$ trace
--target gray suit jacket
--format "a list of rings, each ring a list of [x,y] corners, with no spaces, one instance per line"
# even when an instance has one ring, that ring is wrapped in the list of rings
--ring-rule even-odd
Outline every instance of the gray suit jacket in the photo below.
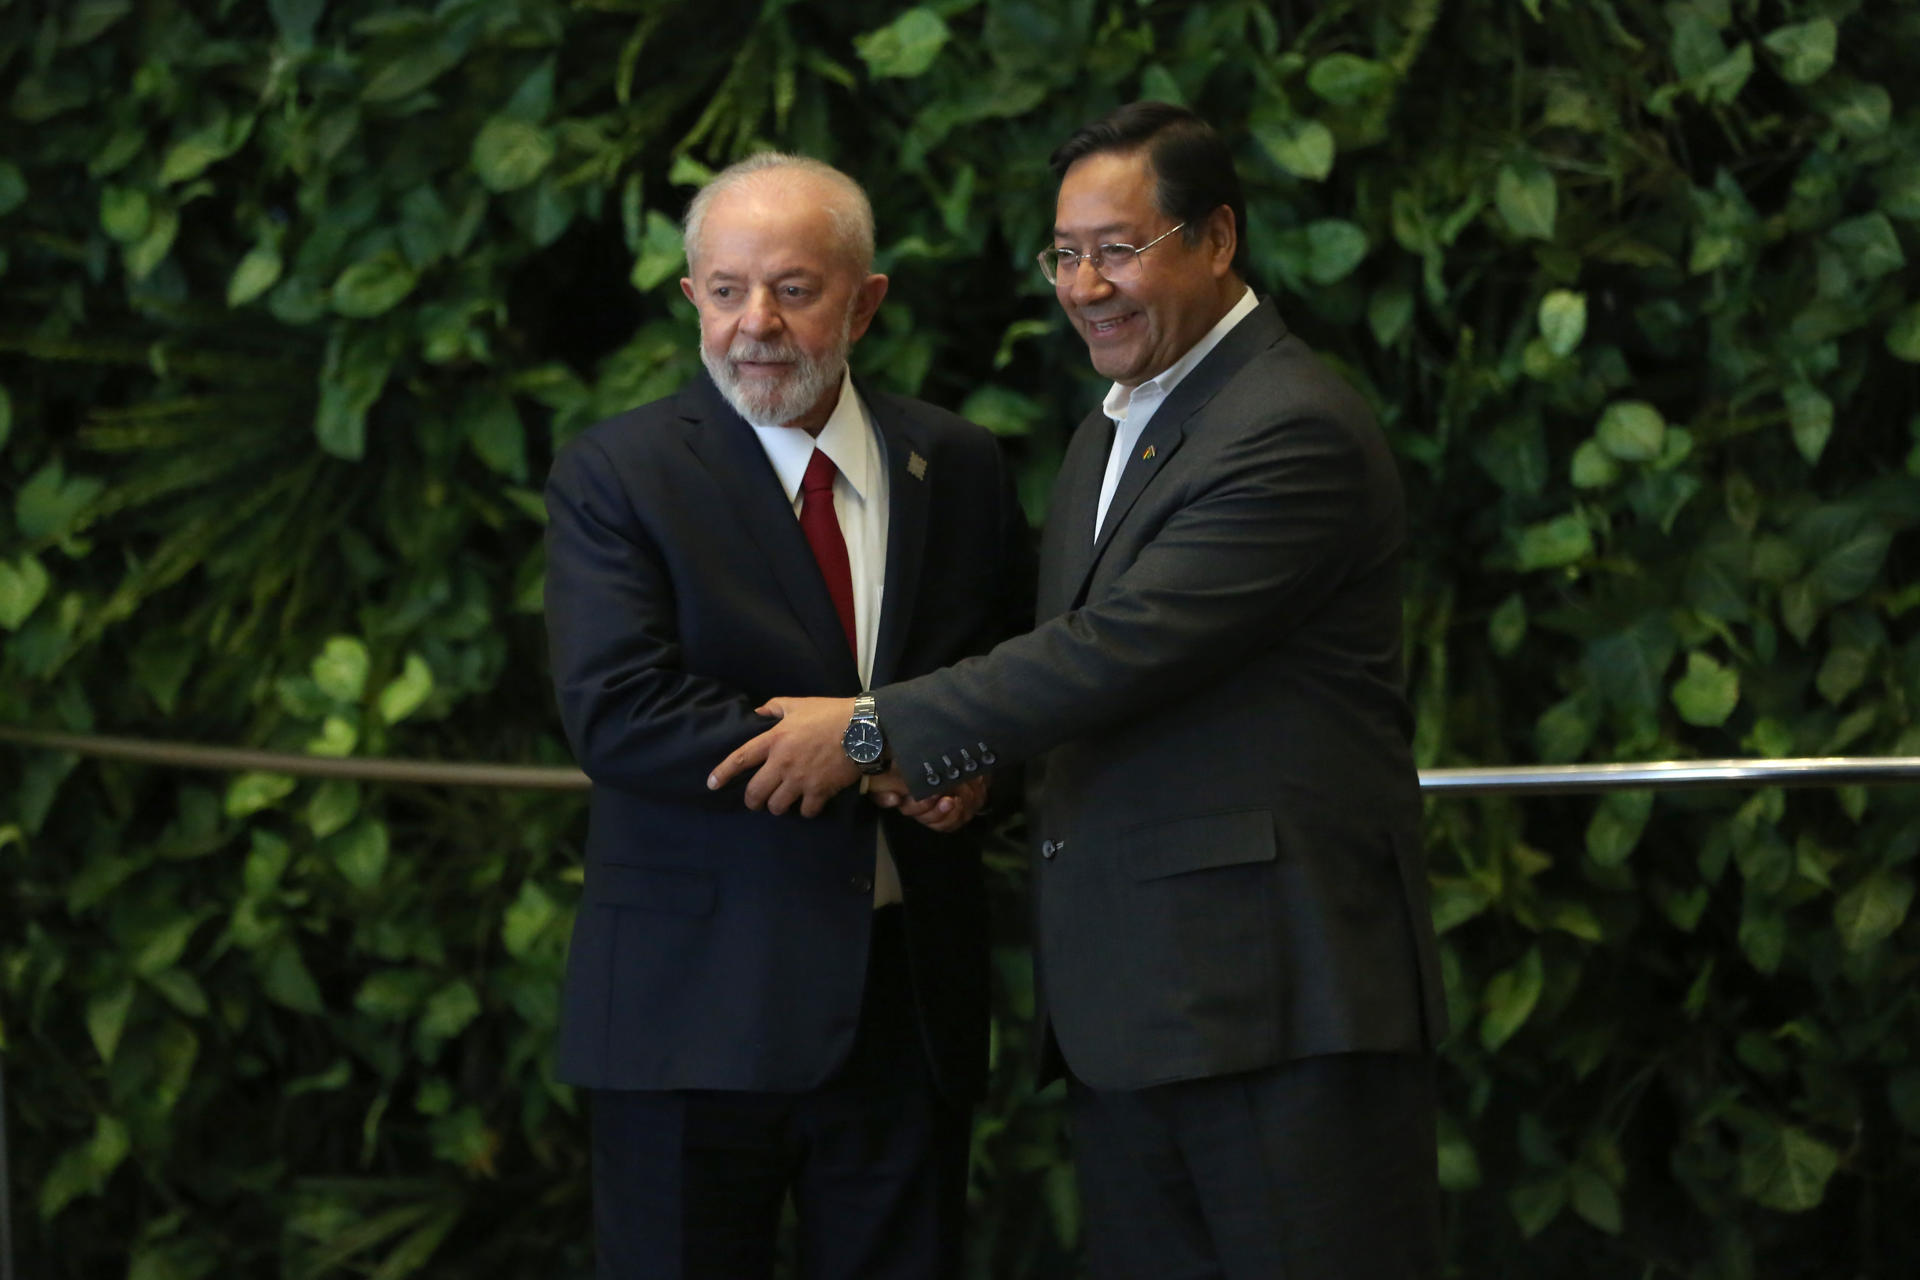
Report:
[[[973,761],[1045,760],[1035,830],[1039,981],[1046,1032],[1075,1075],[1096,1088],[1128,1089],[1253,1069],[1317,1053],[1430,1048],[1443,1031],[1445,1010],[1429,912],[1401,647],[1402,492],[1392,455],[1363,401],[1287,330],[1270,300],[1235,327],[1158,408],[1124,472],[1097,544],[1091,529],[1112,428],[1097,410],[1079,428],[1060,471],[1041,557],[1037,628],[981,656],[880,691],[880,721],[915,790],[929,792]]]

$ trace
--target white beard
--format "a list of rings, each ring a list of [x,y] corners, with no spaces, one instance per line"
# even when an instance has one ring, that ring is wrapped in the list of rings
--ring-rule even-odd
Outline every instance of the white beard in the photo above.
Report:
[[[737,337],[725,357],[716,359],[701,343],[702,362],[727,402],[750,423],[761,425],[785,425],[804,416],[841,381],[851,343],[852,312],[850,307],[834,344],[821,358],[809,358],[789,341],[763,342]],[[790,371],[778,379],[744,381],[735,373],[735,361],[791,361]]]

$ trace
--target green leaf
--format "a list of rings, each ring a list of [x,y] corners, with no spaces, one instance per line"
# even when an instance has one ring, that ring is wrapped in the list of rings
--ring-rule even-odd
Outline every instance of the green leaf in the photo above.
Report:
[[[61,538],[72,531],[81,514],[103,491],[105,483],[93,477],[81,475],[67,477],[60,459],[56,458],[39,468],[20,488],[15,503],[15,519],[20,532],[29,539]]]
[[[1569,478],[1577,488],[1590,490],[1606,488],[1617,482],[1621,475],[1620,466],[1596,438],[1583,441],[1576,449],[1569,465]]]
[[[1915,894],[1915,884],[1908,876],[1880,867],[1870,873],[1836,900],[1834,907],[1835,924],[1847,949],[1856,953],[1868,950],[1893,935],[1906,920]]]
[[[1317,60],[1309,70],[1307,77],[1308,86],[1322,98],[1337,106],[1354,106],[1383,93],[1393,84],[1395,77],[1393,70],[1385,64],[1345,52],[1337,52]]]
[[[29,193],[29,188],[24,176],[16,164],[9,160],[0,159],[0,217],[10,213],[24,203]]]
[[[1784,395],[1795,446],[1809,465],[1817,464],[1830,437],[1833,423],[1833,406],[1831,400],[1815,387],[1802,383],[1788,387]]]
[[[0,386],[0,451],[3,451],[11,434],[14,419],[12,398],[5,386]]]
[[[1325,285],[1341,280],[1353,271],[1368,253],[1368,242],[1364,231],[1354,223],[1341,219],[1319,219],[1306,226],[1308,252],[1307,275],[1314,283]]]
[[[420,1018],[419,1031],[422,1036],[442,1040],[455,1036],[467,1027],[481,1012],[480,1000],[472,987],[464,978],[445,985],[430,997]]]
[[[1752,75],[1754,64],[1752,46],[1743,40],[1724,58],[1697,79],[1697,92],[1703,100],[1724,104],[1733,103]]]
[[[1488,627],[1488,639],[1493,651],[1501,657],[1511,656],[1525,639],[1528,627],[1528,614],[1525,602],[1520,593],[1514,592],[1508,594],[1489,616]]]
[[[657,209],[647,213],[645,234],[631,274],[633,286],[643,293],[650,291],[665,281],[678,275],[685,260],[680,230],[677,224]]]
[[[1014,437],[1029,435],[1035,424],[1047,418],[1047,408],[1032,397],[995,383],[985,383],[969,394],[958,410],[960,416],[984,427],[997,436]]]
[[[361,641],[351,636],[333,636],[326,641],[321,652],[310,664],[310,675],[321,691],[328,697],[343,703],[358,703],[364,691],[370,664],[369,652]]]
[[[1757,971],[1770,975],[1776,972],[1784,956],[1787,938],[1787,923],[1784,914],[1776,908],[1764,906],[1754,907],[1750,901],[1748,910],[1744,911],[1736,938],[1743,953]]]
[[[504,914],[501,932],[502,942],[508,953],[516,958],[524,958],[531,952],[541,937],[560,916],[559,909],[550,896],[533,880],[524,881],[517,897]]]
[[[349,884],[360,890],[370,890],[378,886],[388,864],[390,847],[388,833],[384,824],[369,816],[363,816],[323,842],[323,851]]]
[[[82,1195],[99,1195],[104,1189],[107,1181],[131,1150],[130,1133],[123,1122],[104,1113],[96,1116],[95,1130],[90,1141],[65,1151],[40,1187],[39,1208],[42,1219],[50,1219],[74,1199]]]
[[[1531,157],[1506,163],[1498,172],[1496,183],[1496,205],[1503,220],[1513,235],[1552,241],[1557,217],[1557,189],[1551,173],[1536,160]]]
[[[1646,790],[1625,790],[1606,793],[1597,804],[1586,831],[1586,850],[1596,864],[1605,867],[1617,866],[1625,862],[1641,838],[1652,810],[1653,792]]]
[[[89,999],[86,1009],[86,1022],[90,1038],[102,1061],[110,1064],[113,1060],[131,1012],[136,989],[132,981],[123,979],[97,992]]]
[[[470,165],[486,187],[496,193],[515,191],[531,184],[544,172],[557,153],[557,146],[551,134],[541,126],[503,114],[492,117],[481,127],[471,147]]]
[[[1585,518],[1577,512],[1571,512],[1551,520],[1531,525],[1521,531],[1517,545],[1517,567],[1523,572],[1544,568],[1556,568],[1574,564],[1591,556],[1594,551],[1591,530]]]
[[[434,684],[431,667],[418,653],[410,652],[406,657],[401,673],[388,683],[378,696],[377,704],[382,719],[389,724],[397,724],[418,709],[432,693]]]
[[[336,457],[357,461],[364,453],[366,415],[384,390],[393,362],[382,341],[374,335],[352,335],[337,332],[330,341],[319,379],[319,403],[315,419],[315,436],[324,451]]]
[[[1270,158],[1283,170],[1297,177],[1314,182],[1323,180],[1331,173],[1336,155],[1336,143],[1332,131],[1318,120],[1295,119],[1276,124],[1255,123],[1252,128],[1253,136]]]
[[[1564,1175],[1511,1187],[1507,1194],[1508,1206],[1524,1237],[1531,1240],[1552,1223],[1566,1205],[1569,1188],[1568,1180]]]
[[[205,1017],[210,1011],[210,1002],[199,982],[185,970],[175,968],[148,975],[146,981],[170,1004],[187,1017],[198,1018]]]
[[[45,598],[51,583],[50,575],[38,559],[27,554],[16,562],[0,561],[0,628],[10,631],[17,630]]]
[[[1603,412],[1596,429],[1595,438],[1610,456],[1621,461],[1646,462],[1661,458],[1667,427],[1664,416],[1653,405],[1640,401],[1618,401],[1608,405]]]
[[[136,188],[108,185],[101,187],[99,213],[100,228],[112,239],[123,244],[135,244],[145,237],[153,223],[154,208],[152,200],[146,191]]]
[[[275,806],[296,788],[296,779],[286,775],[255,771],[249,771],[236,776],[228,787],[224,802],[224,811],[229,818],[239,819]]]
[[[1393,347],[1414,317],[1415,302],[1412,291],[1404,285],[1395,283],[1376,290],[1369,299],[1368,322],[1376,342],[1383,349]]]
[[[1827,1184],[1840,1162],[1834,1149],[1794,1126],[1770,1127],[1744,1144],[1739,1157],[1739,1183],[1741,1193],[1762,1206],[1782,1213],[1800,1213],[1821,1205]]]
[[[1483,1178],[1476,1151],[1466,1132],[1449,1114],[1442,1112],[1438,1118],[1437,1149],[1437,1168],[1439,1185],[1444,1192],[1460,1192],[1473,1190],[1482,1184]]]
[[[252,247],[236,266],[227,286],[227,305],[231,308],[245,305],[262,295],[279,281],[283,268],[282,257],[277,247],[267,242],[261,242]]]
[[[1623,1225],[1621,1205],[1615,1188],[1598,1172],[1584,1167],[1575,1167],[1570,1174],[1571,1202],[1576,1214],[1591,1225],[1610,1235],[1620,1235]]]
[[[252,133],[256,118],[251,115],[233,117],[223,109],[197,129],[179,138],[169,149],[162,163],[158,178],[160,186],[170,186],[195,178],[211,165],[230,156],[240,149]]]
[[[361,802],[359,784],[351,780],[330,778],[321,781],[310,798],[304,812],[304,819],[311,833],[317,838],[324,838],[343,828],[359,810]]]
[[[1897,233],[1884,213],[1876,211],[1836,224],[1828,233],[1828,239],[1840,251],[1854,275],[1864,280],[1874,280],[1902,269],[1906,261]]]
[[[1781,75],[1791,83],[1807,84],[1821,77],[1832,66],[1837,48],[1837,27],[1831,18],[1821,17],[1811,21],[1778,27],[1763,38],[1762,44],[1781,62]]]
[[[432,986],[434,975],[421,969],[389,969],[373,973],[363,981],[355,996],[355,1009],[379,1021],[400,1021],[411,1016],[425,998]]]
[[[912,78],[920,76],[930,68],[949,39],[950,33],[945,21],[931,8],[915,7],[902,12],[891,24],[854,37],[856,53],[867,64],[870,75],[879,78]]]
[[[1828,114],[1837,129],[1846,136],[1859,140],[1876,139],[1888,130],[1892,113],[1892,99],[1887,89],[1877,84],[1857,83],[1848,86],[1829,100]]]
[[[1886,349],[1898,359],[1912,363],[1920,363],[1920,303],[1913,303],[1896,313],[1887,331],[1885,342]]]
[[[335,758],[342,758],[351,755],[358,742],[358,731],[353,722],[342,716],[330,713],[325,716],[319,732],[304,744],[306,754]]]
[[[1482,997],[1485,1013],[1480,1026],[1480,1042],[1488,1052],[1496,1051],[1519,1030],[1533,1013],[1544,986],[1544,963],[1539,947],[1531,947],[1516,965],[1495,974],[1488,982]]]
[[[1541,299],[1538,310],[1538,322],[1542,335],[1555,355],[1563,357],[1570,355],[1579,345],[1587,325],[1587,301],[1583,293],[1557,288]]]
[[[262,991],[274,1002],[296,1012],[315,1015],[325,1012],[319,989],[306,966],[298,948],[291,939],[283,937],[269,946],[260,958]]]
[[[524,483],[528,473],[525,429],[513,398],[498,389],[480,387],[465,400],[461,415],[465,422],[468,441],[477,456],[494,472],[516,482]]]
[[[1703,727],[1714,727],[1725,723],[1739,701],[1739,677],[1736,671],[1724,667],[1708,654],[1696,651],[1689,654],[1687,672],[1672,685],[1671,698],[1682,719],[1690,724]]]
[[[376,317],[392,309],[412,292],[418,281],[417,273],[399,253],[388,251],[348,266],[333,283],[330,296],[333,309],[341,315],[362,319]]]
[[[1493,894],[1479,880],[1457,877],[1434,877],[1432,882],[1431,911],[1436,934],[1443,934],[1483,913],[1493,901]]]
[[[297,51],[309,48],[312,43],[313,32],[325,7],[326,0],[268,0],[268,6],[282,39],[289,48]]]

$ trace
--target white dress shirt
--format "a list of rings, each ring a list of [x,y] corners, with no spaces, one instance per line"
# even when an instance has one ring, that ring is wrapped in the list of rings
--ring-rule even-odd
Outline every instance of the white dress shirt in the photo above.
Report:
[[[849,372],[843,372],[839,397],[833,412],[815,437],[789,426],[751,424],[798,518],[802,503],[801,482],[815,448],[825,452],[838,471],[833,486],[835,510],[847,549],[854,605],[857,668],[862,690],[869,689],[883,601],[889,516],[889,484],[883,442],[853,387]],[[875,876],[875,906],[902,901],[898,874],[882,832],[878,843]]]
[[[1239,322],[1256,309],[1257,299],[1249,287],[1237,303],[1187,352],[1161,373],[1130,388],[1115,382],[1103,402],[1103,411],[1115,424],[1115,433],[1101,489],[1092,536],[1097,542],[1120,478],[1141,436],[1158,407],[1193,368],[1197,366]]]

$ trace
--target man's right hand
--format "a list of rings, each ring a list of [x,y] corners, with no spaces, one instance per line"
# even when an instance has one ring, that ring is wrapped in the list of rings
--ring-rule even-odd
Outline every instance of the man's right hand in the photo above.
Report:
[[[990,780],[984,776],[969,779],[959,784],[949,792],[919,800],[913,799],[897,769],[890,769],[884,773],[870,777],[866,791],[875,804],[892,809],[935,831],[948,834],[958,831],[974,818],[985,804]]]

